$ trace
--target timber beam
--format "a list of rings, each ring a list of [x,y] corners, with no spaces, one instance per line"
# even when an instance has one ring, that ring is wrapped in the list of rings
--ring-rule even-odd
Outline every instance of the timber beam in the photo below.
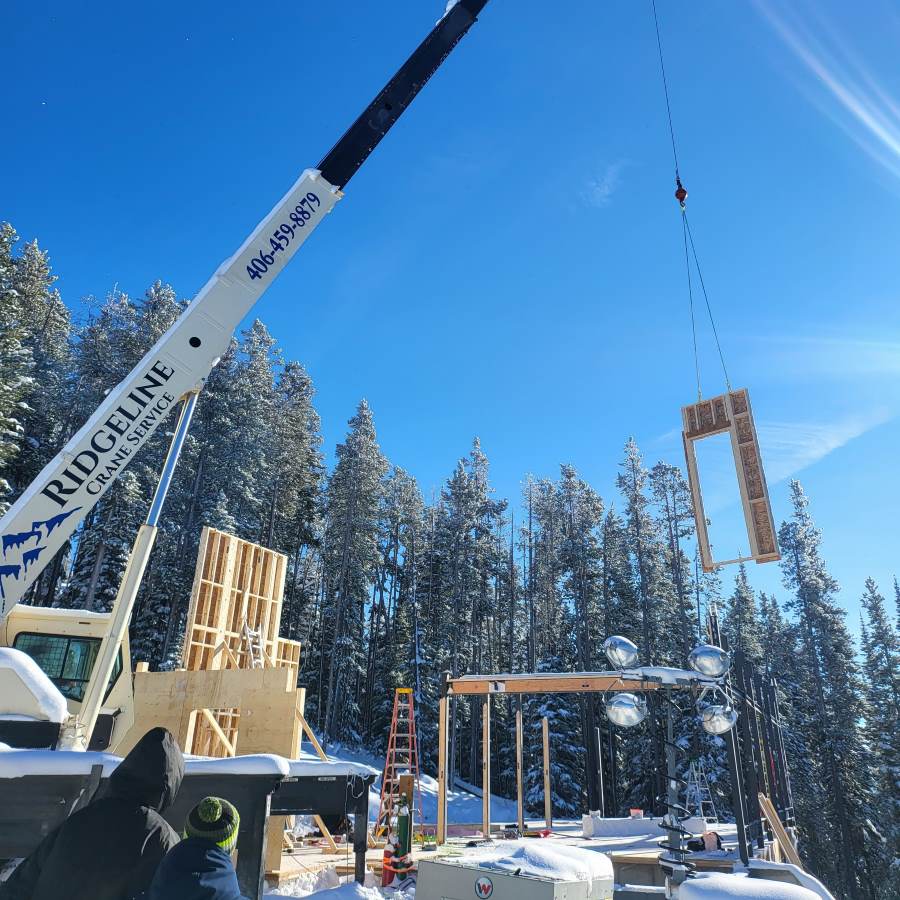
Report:
[[[446,688],[447,695],[482,695],[502,693],[518,694],[563,693],[637,691],[652,691],[663,687],[663,682],[649,677],[634,677],[625,673],[609,672],[583,673],[532,673],[489,675],[470,675],[447,679]],[[685,683],[685,687],[697,686],[693,683]]]

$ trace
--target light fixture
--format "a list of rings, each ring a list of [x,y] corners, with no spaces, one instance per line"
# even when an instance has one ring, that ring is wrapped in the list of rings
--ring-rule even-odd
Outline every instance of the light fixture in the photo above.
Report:
[[[631,667],[638,663],[638,650],[634,643],[622,636],[614,635],[609,637],[604,641],[603,649],[610,662],[614,667],[619,669]]]
[[[703,675],[714,678],[722,677],[727,672],[730,665],[730,656],[728,652],[716,646],[703,643],[694,647],[689,656],[688,662],[692,669]]]
[[[701,711],[702,727],[710,734],[719,735],[727,732],[737,723],[738,713],[730,703],[726,703],[707,706]]]
[[[605,701],[605,709],[608,717],[613,723],[622,727],[632,727],[641,723],[647,715],[647,704],[644,698],[635,694],[627,692],[615,694]]]

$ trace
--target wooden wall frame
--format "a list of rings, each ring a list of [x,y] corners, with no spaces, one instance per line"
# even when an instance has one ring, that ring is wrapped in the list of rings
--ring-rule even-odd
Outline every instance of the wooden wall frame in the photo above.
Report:
[[[739,389],[682,407],[683,437],[689,484],[691,491],[702,565],[704,572],[711,572],[722,566],[752,560],[761,563],[776,561],[781,558],[777,543],[776,532],[758,440],[747,389]],[[695,442],[726,431],[730,437],[751,554],[719,562],[713,559],[704,509],[695,449]]]
[[[296,679],[300,663],[301,643],[280,637],[279,633],[287,560],[285,555],[206,526],[202,531],[188,613],[182,657],[182,666],[190,671],[275,666],[291,668]],[[256,654],[248,647],[247,631],[259,636]]]
[[[483,762],[490,759],[490,722],[489,703],[491,694],[521,694],[639,691],[652,691],[671,687],[660,679],[651,677],[635,677],[627,671],[621,672],[531,673],[512,673],[485,675],[445,676],[439,701],[438,724],[438,782],[436,842],[442,845],[446,840],[448,820],[447,816],[449,701],[453,695],[484,696],[482,727],[482,828],[486,838],[490,833],[490,767]],[[550,778],[550,741],[547,717],[542,720],[542,739],[545,817],[548,828],[552,827],[552,804]],[[524,827],[522,746],[522,710],[516,710],[517,748],[516,772],[519,827]],[[677,687],[699,690],[711,680],[685,671],[676,681]]]

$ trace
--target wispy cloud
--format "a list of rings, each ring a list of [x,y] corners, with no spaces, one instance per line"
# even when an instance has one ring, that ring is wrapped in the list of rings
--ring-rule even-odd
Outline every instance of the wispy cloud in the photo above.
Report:
[[[768,361],[769,371],[780,377],[791,376],[837,379],[875,378],[893,381],[900,377],[900,338],[885,337],[884,339],[822,336],[767,336],[749,338],[756,346],[756,354],[762,354]]]
[[[900,104],[878,81],[871,69],[860,60],[848,42],[838,34],[837,30],[821,18],[816,7],[808,5],[803,13],[784,4],[775,5],[769,0],[754,0],[757,8],[779,37],[786,44],[826,91],[832,102],[826,104],[821,97],[812,97],[819,107],[835,122],[868,154],[892,174],[900,179]],[[815,34],[809,22],[817,21],[817,30]]]
[[[857,438],[892,419],[895,413],[886,408],[875,408],[862,413],[850,415],[825,423],[804,422],[764,423],[758,426],[760,444],[769,484],[774,484],[791,477]]]
[[[621,175],[627,164],[624,159],[607,165],[601,173],[588,179],[581,193],[581,197],[587,205],[597,208],[602,208],[608,206],[612,196],[621,184]]]

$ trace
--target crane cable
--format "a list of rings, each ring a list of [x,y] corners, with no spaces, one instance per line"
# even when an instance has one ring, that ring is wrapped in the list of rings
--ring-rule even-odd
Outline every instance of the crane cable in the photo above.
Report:
[[[681,181],[667,79],[664,61],[656,4],[656,0],[651,0],[661,75],[664,92],[669,130],[675,170],[676,196],[682,215],[682,225],[694,358],[698,400],[702,399],[702,394],[691,268],[691,255],[694,262],[713,334],[727,389],[731,393],[731,385],[723,353],[697,253],[686,210],[686,201],[688,194]]]

